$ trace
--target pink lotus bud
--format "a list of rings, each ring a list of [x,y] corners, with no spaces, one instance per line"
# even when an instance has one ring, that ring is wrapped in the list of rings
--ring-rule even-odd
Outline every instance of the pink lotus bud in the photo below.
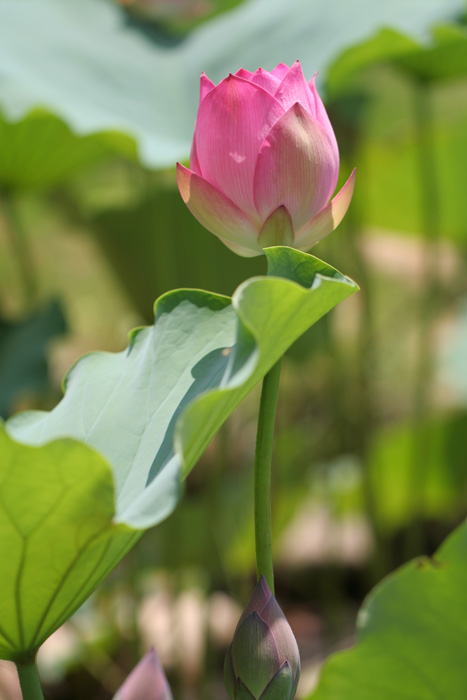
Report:
[[[271,592],[263,575],[257,585],[239,621],[225,661],[224,676],[227,689],[232,700],[292,700],[297,688],[300,672],[300,658],[297,643],[290,627],[275,598]]]
[[[172,700],[172,694],[165,674],[154,649],[150,649],[131,672],[126,679],[115,695],[113,700]]]
[[[298,60],[290,67],[280,64],[270,72],[260,68],[253,73],[242,69],[224,79],[216,87],[203,72],[201,79],[200,102],[192,145],[189,169],[177,163],[177,179],[182,198],[197,220],[236,253],[248,257],[259,255],[264,247],[272,245],[288,245],[305,251],[336,228],[347,211],[353,192],[355,170],[336,196],[329,202],[336,186],[339,169],[339,157],[336,139],[324,106],[315,88],[314,77],[307,84]]]

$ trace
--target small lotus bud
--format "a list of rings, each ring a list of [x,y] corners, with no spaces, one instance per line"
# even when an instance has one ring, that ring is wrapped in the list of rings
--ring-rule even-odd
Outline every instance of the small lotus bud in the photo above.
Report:
[[[126,679],[115,695],[113,700],[172,700],[172,694],[165,674],[154,649],[150,649],[131,672]]]
[[[295,694],[300,674],[300,658],[297,644],[289,624],[262,575],[239,621],[225,661],[224,676],[227,689],[232,700],[292,700]]]

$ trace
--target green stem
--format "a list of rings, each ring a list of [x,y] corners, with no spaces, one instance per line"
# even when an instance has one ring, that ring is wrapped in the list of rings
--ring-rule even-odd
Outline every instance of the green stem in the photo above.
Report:
[[[17,670],[22,693],[23,700],[44,700],[39,675],[35,661],[28,663],[16,663]]]
[[[263,382],[259,413],[255,460],[255,480],[254,487],[256,559],[258,580],[263,574],[268,584],[270,589],[274,594],[274,580],[272,556],[271,517],[271,466],[275,419],[281,368],[281,360],[279,360],[265,376]]]

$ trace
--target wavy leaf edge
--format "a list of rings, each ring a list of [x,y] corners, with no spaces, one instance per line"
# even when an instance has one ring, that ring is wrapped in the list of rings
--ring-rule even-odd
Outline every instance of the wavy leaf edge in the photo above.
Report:
[[[197,411],[199,406],[207,399],[211,401],[222,394],[231,394],[248,383],[258,367],[261,342],[261,335],[251,318],[248,295],[257,285],[275,288],[280,285],[285,289],[298,291],[304,300],[328,281],[337,282],[345,287],[346,297],[358,290],[358,284],[318,258],[291,248],[279,246],[265,249],[268,265],[268,275],[249,278],[240,284],[231,297],[200,289],[182,288],[168,291],[160,296],[154,303],[155,320],[153,326],[142,326],[132,329],[128,334],[128,347],[121,353],[127,355],[132,351],[139,333],[155,326],[162,315],[178,305],[181,299],[196,300],[205,307],[214,306],[221,310],[231,305],[236,316],[236,340],[230,358],[230,367],[234,368],[239,357],[244,356],[235,370],[238,379],[227,386],[219,386],[200,393],[182,410],[175,424],[173,444],[175,453],[179,458],[182,466],[180,477],[181,485],[205,448],[197,452],[195,456],[187,455],[185,429],[187,415]],[[112,356],[120,353],[105,351],[92,351],[79,358],[71,365],[62,382],[64,397],[75,368],[93,355]],[[27,411],[12,416],[5,424],[7,432],[9,422],[26,415],[45,415],[48,411]],[[65,434],[59,437],[71,439],[91,447],[89,443]],[[134,524],[118,518],[118,513],[115,521],[139,529]],[[212,438],[225,419],[211,433]],[[273,366],[272,361],[262,376]],[[112,474],[112,463],[107,459]],[[21,439],[15,436],[15,440],[21,444]],[[243,395],[236,405],[244,399]]]

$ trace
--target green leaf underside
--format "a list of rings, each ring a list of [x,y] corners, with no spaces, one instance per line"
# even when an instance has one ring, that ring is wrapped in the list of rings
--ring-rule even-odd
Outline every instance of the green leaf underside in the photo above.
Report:
[[[356,289],[355,284],[312,256],[287,248],[272,248],[266,253],[274,275],[295,276],[296,282],[276,277],[257,277],[244,282],[235,292],[232,299],[197,290],[176,290],[161,297],[156,304],[155,326],[132,331],[128,350],[121,353],[95,353],[82,358],[68,373],[64,398],[52,412],[31,412],[17,415],[7,423],[8,433],[21,442],[38,445],[60,437],[72,437],[94,446],[108,461],[113,469],[116,492],[116,520],[138,528],[150,527],[169,515],[179,499],[181,475],[189,472],[225,419],[295,340],[323,315]]]
[[[19,414],[8,421],[0,434],[2,461],[0,468],[0,559],[3,565],[0,580],[0,657],[15,660],[30,659],[40,644],[81,605],[141,535],[141,531],[169,516],[180,498],[182,477],[191,469],[223,421],[285,351],[315,321],[356,289],[356,285],[314,257],[284,247],[267,250],[271,271],[297,281],[274,276],[252,278],[239,287],[232,299],[197,290],[175,290],[157,301],[155,326],[132,331],[128,349],[121,353],[93,353],[81,359],[67,375],[63,400],[49,413],[36,411]]]
[[[383,581],[369,596],[359,614],[357,643],[354,649],[335,655],[325,665],[319,686],[309,700],[407,700],[465,700],[467,684],[467,617],[465,613],[467,601],[467,524],[463,523],[443,544],[433,559],[421,558],[406,565]]]
[[[21,661],[31,659],[39,645],[74,612],[116,565],[141,534],[126,525],[113,523],[114,509],[113,481],[110,468],[103,458],[87,446],[72,440],[59,440],[40,447],[21,445],[12,440],[0,424],[0,557],[1,565],[0,588],[0,658]]]

